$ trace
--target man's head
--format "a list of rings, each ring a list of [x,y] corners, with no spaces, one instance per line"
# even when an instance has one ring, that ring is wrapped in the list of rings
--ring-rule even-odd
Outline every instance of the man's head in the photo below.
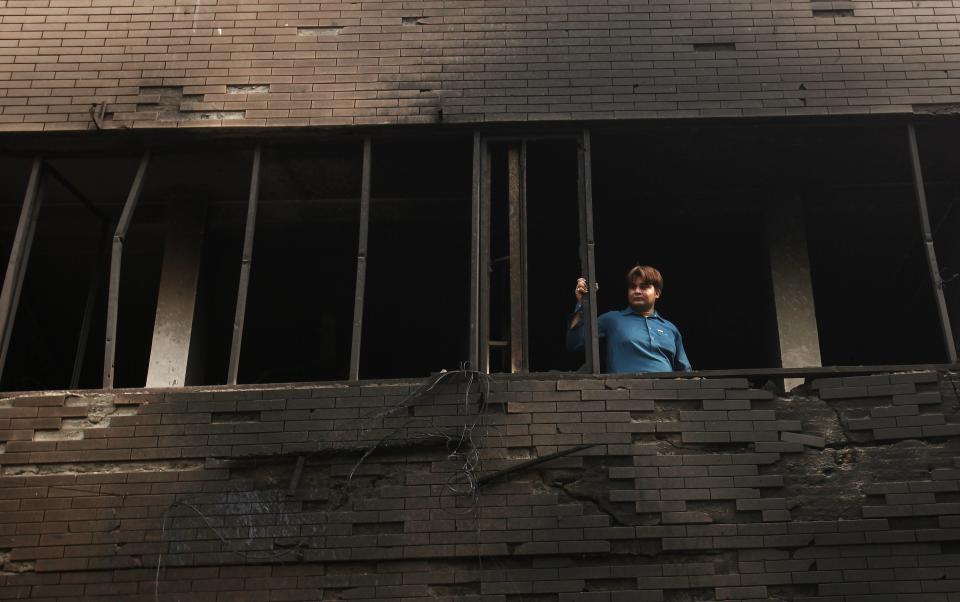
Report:
[[[663,285],[663,279],[661,274],[657,269],[650,266],[637,265],[629,271],[626,278],[628,302],[634,312],[643,315],[649,315],[653,313],[656,302],[660,297]]]

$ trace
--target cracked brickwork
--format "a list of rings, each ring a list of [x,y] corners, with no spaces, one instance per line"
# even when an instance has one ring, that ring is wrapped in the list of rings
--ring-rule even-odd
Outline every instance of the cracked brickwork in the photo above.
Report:
[[[953,114],[960,112],[960,7],[954,0],[797,2],[687,2],[451,0],[411,2],[288,2],[81,0],[7,0],[0,4],[0,130],[23,131],[142,127],[287,126],[467,122],[900,113]]]
[[[89,600],[440,600],[583,602],[714,600],[788,600],[797,602],[950,601],[960,599],[960,452],[956,373],[916,372],[823,378],[782,397],[739,378],[676,379],[517,377],[493,378],[453,372],[425,384],[403,382],[327,385],[11,395],[0,402],[0,599]]]

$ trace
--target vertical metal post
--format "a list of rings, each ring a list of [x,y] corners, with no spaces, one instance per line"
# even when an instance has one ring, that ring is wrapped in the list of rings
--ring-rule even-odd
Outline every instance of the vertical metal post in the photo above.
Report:
[[[255,234],[257,210],[259,197],[259,187],[261,164],[261,147],[257,146],[254,150],[247,212],[239,278],[237,298],[228,369],[227,384],[237,384],[240,355],[251,269],[252,265],[252,254]]]
[[[944,343],[948,358],[950,363],[957,363],[957,352],[943,289],[943,281],[940,274],[929,217],[915,128],[914,124],[908,124],[907,129],[915,194],[918,208],[924,246],[938,310]]]
[[[523,213],[521,171],[521,147],[517,144],[511,144],[508,149],[507,157],[508,177],[509,267],[510,327],[510,364],[512,373],[522,372],[525,368],[523,360],[525,355],[523,343],[524,337],[523,318],[525,310],[523,304],[524,288],[522,222]]]
[[[596,290],[594,234],[592,200],[592,175],[590,131],[584,128],[578,150],[578,187],[580,207],[580,243],[581,265],[591,293],[583,297],[585,324],[585,347],[587,368],[594,374],[599,374],[600,368],[597,317],[597,311],[594,295]]]
[[[37,156],[33,162],[21,211],[0,295],[0,378],[2,376],[14,325],[21,291],[31,249],[42,198],[43,159]]]
[[[489,145],[484,139],[481,150],[481,181],[480,202],[479,291],[478,358],[478,372],[489,373],[489,341],[490,319],[490,245],[491,197],[491,161]]]
[[[477,370],[479,365],[479,298],[480,276],[480,223],[481,167],[481,137],[479,132],[474,132],[473,139],[472,191],[471,219],[470,263],[470,323],[468,360],[470,370]]]
[[[142,157],[116,228],[112,243],[112,247],[108,301],[102,387],[106,389],[113,388],[114,378],[117,325],[123,246],[129,227],[141,193],[150,159],[150,152],[146,151]]]
[[[530,371],[529,319],[529,285],[527,219],[527,164],[528,150],[526,138],[521,142],[521,157],[520,161],[521,175],[521,188],[520,192],[521,204],[521,246],[523,283],[522,292],[522,310],[523,351],[522,364],[525,371]]]
[[[356,283],[354,305],[352,342],[350,364],[350,380],[359,380],[359,374],[365,283],[370,207],[371,167],[371,138],[365,138],[363,143],[362,176],[360,208],[359,236]]]

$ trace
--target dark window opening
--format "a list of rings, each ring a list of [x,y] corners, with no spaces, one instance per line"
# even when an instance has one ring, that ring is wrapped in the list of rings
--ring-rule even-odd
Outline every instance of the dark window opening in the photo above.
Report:
[[[848,131],[837,128],[806,132],[805,144],[818,150],[814,166],[817,179],[808,182],[804,197],[811,264],[822,353],[824,365],[905,364],[946,361],[932,286],[925,256],[910,168],[910,159],[905,126],[864,128]]]
[[[270,146],[263,149],[260,194],[248,301],[239,368],[239,382],[255,383],[346,379],[349,371],[357,251],[362,161],[362,143],[355,141],[304,146]],[[232,318],[237,286],[234,278],[229,312]],[[242,242],[242,227],[235,230]]]
[[[115,158],[50,160],[44,166],[35,233],[26,266],[1,387],[8,390],[70,387],[74,382],[81,387],[97,387],[101,383],[108,257],[112,223],[118,214],[126,193],[125,186],[114,181],[133,177],[135,160]],[[8,258],[23,202],[30,165],[27,161],[22,186],[6,188],[3,204],[12,221],[2,220],[10,230],[9,239],[4,241],[4,257]],[[77,192],[91,205],[87,206],[78,198]]]
[[[578,370],[584,358],[565,352],[565,323],[574,303],[571,292],[581,268],[579,255],[578,143],[576,138],[565,139],[488,141],[490,164],[490,237],[489,260],[490,295],[489,320],[489,371],[494,372],[509,372],[519,369],[535,372],[555,370]],[[524,351],[522,361],[518,361],[514,344]],[[511,186],[511,170],[519,170],[519,176]],[[521,307],[525,316],[520,316],[518,328],[513,325]],[[520,244],[510,244],[514,237],[520,238]]]
[[[360,368],[360,378],[409,377],[456,369],[468,359],[469,292],[471,219],[472,144],[470,138],[402,139],[372,140],[372,171],[368,258],[366,278]]]
[[[243,154],[219,149],[207,149],[184,153],[156,154],[149,163],[143,188],[123,250],[116,350],[115,387],[138,387],[148,383],[151,371],[163,373],[157,366],[165,363],[185,365],[185,373],[176,378],[184,384],[200,384],[214,380],[207,376],[209,351],[221,347],[217,332],[223,322],[232,323],[231,316],[211,316],[210,305],[216,302],[209,285],[211,263],[216,264],[218,255],[226,252],[238,258],[239,252],[221,248],[206,239],[205,232],[217,229],[218,216],[224,209],[246,198],[249,179],[249,161]],[[155,349],[164,342],[155,335],[169,332],[170,328],[190,330],[186,341]],[[170,256],[168,247],[178,235],[194,244],[192,253]],[[170,321],[180,310],[188,316],[191,301],[193,305],[192,319],[185,322]],[[133,175],[123,183],[129,188]],[[159,304],[167,304],[158,311]]]
[[[252,164],[252,151],[220,151],[197,159],[197,163],[203,167],[202,173],[195,173],[188,185],[190,202],[203,204],[202,238],[197,289],[187,374],[187,384],[193,385],[226,383],[227,367],[230,353],[242,247],[247,210]]]
[[[489,306],[488,357],[490,372],[511,372],[511,304],[520,302],[519,298],[512,298],[510,276],[511,267],[510,244],[509,170],[508,155],[512,146],[516,154],[520,148],[520,143],[488,142],[490,169],[490,201],[489,215],[490,223],[488,268],[489,276]]]
[[[598,313],[627,308],[625,275],[635,263],[657,267],[664,276],[664,290],[656,306],[658,313],[678,326],[694,370],[746,367],[771,367],[777,365],[775,324],[764,225],[763,202],[777,202],[774,193],[755,180],[757,166],[763,162],[763,152],[748,135],[723,130],[671,129],[593,136],[593,195],[597,251]]]
[[[569,315],[574,306],[573,292],[577,278],[586,267],[580,265],[579,242],[578,157],[576,140],[557,141],[532,141],[528,143],[528,185],[527,200],[528,222],[528,263],[530,370],[537,372],[553,370],[577,370],[584,362],[582,355],[566,353],[565,336]]]
[[[905,125],[722,125],[675,127],[649,125],[592,131],[592,188],[598,313],[625,308],[624,274],[635,262],[655,265],[665,274],[665,289],[656,309],[680,328],[695,370],[779,367],[785,317],[816,324],[821,365],[888,365],[944,362],[947,358],[918,215]],[[369,225],[362,316],[355,316],[364,140],[275,141],[263,148],[251,277],[242,338],[239,383],[266,383],[351,379],[352,346],[360,342],[360,378],[417,377],[462,366],[470,357],[473,145],[469,135],[372,139]],[[185,375],[167,385],[227,383],[254,152],[212,143],[201,148],[154,155],[123,247],[114,387],[153,386],[157,359],[184,362]],[[490,372],[576,370],[584,366],[584,355],[567,353],[564,344],[576,278],[582,275],[579,136],[565,138],[487,138],[490,181],[482,183],[490,201],[489,291],[487,356]],[[134,153],[124,156],[51,159],[1,388],[11,390],[101,386],[110,242],[140,158]],[[948,124],[917,126],[927,201],[947,308],[957,333],[960,318],[960,213],[959,126]],[[30,158],[0,160],[0,241],[6,270],[31,166]],[[186,292],[194,313],[176,328],[189,331],[189,344],[174,342],[164,356],[155,351],[166,290]],[[786,291],[782,248],[800,232],[808,265],[798,271],[810,298],[795,297],[816,311],[782,310]],[[165,262],[175,238],[193,237],[197,247],[181,274],[194,283],[167,287]],[[361,318],[362,340],[352,338]]]

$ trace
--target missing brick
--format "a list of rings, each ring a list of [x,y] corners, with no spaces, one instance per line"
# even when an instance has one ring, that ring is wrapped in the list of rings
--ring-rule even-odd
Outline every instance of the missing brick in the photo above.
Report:
[[[241,120],[245,118],[245,111],[205,111],[203,112],[184,112],[183,119],[190,120]]]
[[[344,27],[340,26],[321,26],[317,27],[297,27],[297,35],[307,37],[329,37],[336,36],[343,31]]]
[[[110,426],[111,418],[115,416],[130,416],[135,414],[137,410],[136,406],[119,406],[115,403],[118,399],[113,395],[93,395],[89,396],[73,395],[66,397],[64,406],[68,408],[83,408],[86,412],[86,417],[64,417],[61,423],[60,432],[65,433],[71,431],[78,431],[91,428],[105,428]],[[72,440],[73,435],[62,435],[64,440]]]
[[[845,17],[851,17],[855,16],[853,8],[835,8],[833,9],[829,9],[811,10],[814,17],[826,18]]]
[[[929,103],[927,104],[916,104],[912,105],[912,111],[916,114],[943,115],[953,115],[960,114],[960,103]]]
[[[736,51],[736,43],[732,42],[715,42],[711,43],[693,43],[693,50],[697,52],[715,52]]]
[[[35,431],[33,438],[34,441],[75,441],[84,439],[84,434],[82,430],[52,430],[48,431]]]
[[[39,476],[91,474],[111,474],[135,472],[142,473],[165,473],[183,471],[198,471],[204,469],[204,462],[192,460],[168,461],[133,461],[99,462],[95,460],[70,463],[30,464],[3,466],[0,475],[5,476]]]
[[[155,110],[162,114],[179,113],[180,104],[185,101],[194,101],[198,102],[202,100],[202,95],[185,95],[182,86],[142,86],[139,90],[139,101],[136,106],[137,111],[148,111]]]
[[[184,94],[183,86],[145,86],[140,88],[140,102],[135,106],[138,112],[156,111],[158,121],[214,120],[237,119],[243,119],[245,115],[244,111],[221,112],[182,110],[182,107],[202,103],[204,96],[200,94]]]
[[[424,17],[410,16],[401,17],[401,23],[405,26],[422,25],[426,24]]]
[[[269,85],[228,85],[225,91],[229,94],[265,94],[269,92]]]
[[[23,562],[11,561],[13,548],[2,548],[0,551],[0,575],[21,574],[19,573],[33,572],[35,569],[35,563],[31,561]]]

